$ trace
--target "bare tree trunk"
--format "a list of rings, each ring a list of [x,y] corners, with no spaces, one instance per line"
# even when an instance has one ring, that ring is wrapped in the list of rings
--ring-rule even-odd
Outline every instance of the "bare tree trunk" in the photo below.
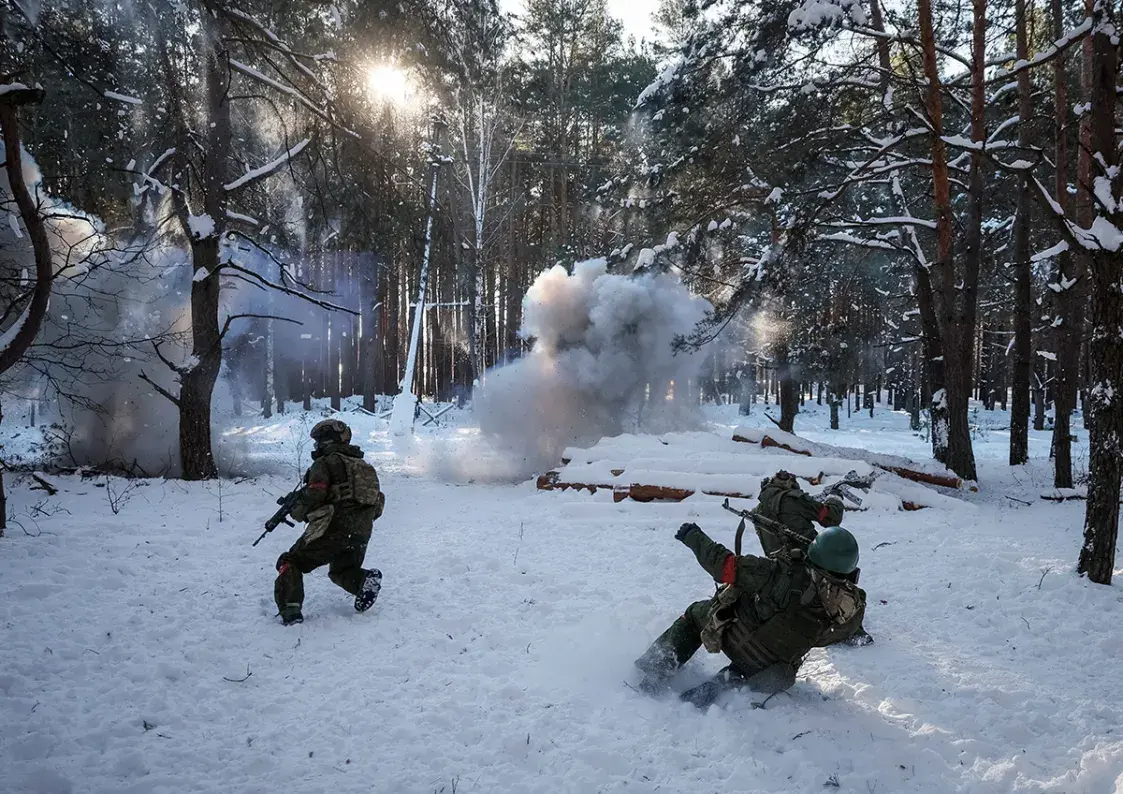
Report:
[[[779,399],[781,414],[779,422],[780,429],[786,432],[794,432],[794,423],[798,408],[797,382],[793,372],[793,367],[789,358],[790,354],[786,340],[777,348],[776,355],[777,372],[780,392]]]
[[[1118,532],[1120,486],[1123,475],[1123,296],[1118,287],[1120,256],[1098,251],[1091,259],[1092,293],[1092,328],[1089,349],[1091,370],[1089,484],[1083,543],[1076,570],[1097,584],[1111,584]],[[1111,172],[1119,161],[1115,135],[1117,52],[1112,40],[1116,30],[1113,25],[1114,3],[1101,0],[1096,3],[1096,23],[1093,30],[1089,101],[1091,106],[1090,133],[1091,153],[1103,169]],[[1117,211],[1111,220],[1117,227],[1123,219]]]
[[[976,474],[967,412],[972,378],[972,359],[978,274],[981,255],[981,231],[983,188],[983,154],[972,152],[963,279],[957,282],[954,264],[954,233],[946,143],[943,139],[942,91],[932,14],[931,0],[918,0],[918,10],[925,75],[927,82],[927,112],[932,131],[932,171],[937,230],[937,257],[931,268],[936,314],[943,346],[943,389],[932,383],[932,431],[934,451],[942,445],[946,448],[946,465],[966,480],[975,480]],[[973,0],[975,22],[974,26],[972,92],[972,139],[985,142],[985,0]]]
[[[265,320],[265,358],[264,391],[262,402],[262,413],[264,418],[271,418],[273,414],[273,403],[275,391],[275,356],[274,325],[272,320]],[[271,315],[272,299],[270,295],[269,306]]]
[[[53,280],[53,259],[47,231],[36,200],[31,194],[26,182],[23,167],[18,107],[40,103],[43,98],[43,89],[15,89],[0,96],[0,133],[3,139],[6,157],[4,165],[10,189],[19,217],[30,238],[35,266],[35,278],[31,296],[26,309],[17,319],[18,329],[10,341],[0,352],[0,373],[6,372],[20,361],[37,336],[48,309]]]
[[[5,149],[5,168],[11,194],[24,227],[30,237],[35,265],[35,282],[27,309],[15,320],[19,325],[9,343],[0,352],[0,373],[6,372],[20,361],[37,336],[48,309],[53,280],[53,259],[45,225],[36,201],[31,195],[24,177],[18,107],[38,103],[44,98],[42,89],[14,89],[0,96],[0,131]],[[7,527],[7,500],[2,467],[0,467],[0,538]],[[0,425],[3,420],[3,413],[0,407]]]
[[[1032,400],[1034,409],[1033,416],[1033,428],[1037,431],[1043,431],[1045,428],[1045,410],[1046,412],[1044,380],[1047,376],[1047,372],[1043,373],[1033,372]]]
[[[1013,397],[1010,415],[1010,436],[1009,465],[1021,465],[1028,461],[1028,431],[1030,407],[1031,351],[1031,317],[1033,309],[1032,288],[1032,273],[1030,232],[1032,199],[1028,176],[1021,181],[1013,230],[1013,246],[1014,304],[1013,308],[1014,334],[1012,380]],[[1018,142],[1023,151],[1029,147],[1032,104],[1030,74],[1027,68],[1018,74],[1019,108]],[[1016,0],[1016,49],[1018,59],[1028,59],[1029,55],[1026,13],[1026,0]]]
[[[206,236],[198,236],[187,222],[185,205],[179,209],[185,233],[192,237],[191,243],[193,270],[196,276],[191,289],[191,317],[192,353],[185,371],[180,373],[179,414],[179,433],[182,476],[188,480],[210,479],[218,475],[212,448],[211,417],[213,390],[221,367],[222,341],[219,325],[220,280],[218,273],[220,262],[220,243],[226,227],[227,198],[224,184],[232,137],[230,110],[227,97],[228,77],[225,54],[221,49],[224,34],[222,17],[203,13],[204,38],[209,48],[205,58],[204,81],[209,127],[206,131],[206,145],[201,178],[204,195],[203,207],[211,228]],[[185,138],[180,145],[189,146]]]
[[[1057,267],[1054,277],[1061,290],[1056,299],[1056,320],[1061,321],[1056,336],[1057,365],[1055,391],[1056,416],[1053,433],[1054,470],[1054,488],[1069,488],[1073,486],[1071,417],[1076,405],[1079,365],[1085,298],[1085,280],[1083,256],[1063,252],[1057,259]],[[1068,212],[1070,204],[1068,199],[1069,159],[1067,135],[1069,117],[1068,80],[1065,58],[1054,58],[1055,154],[1055,177],[1054,196],[1064,211]],[[1052,0],[1052,27],[1055,40],[1064,34],[1064,10],[1062,0]]]
[[[363,256],[359,262],[359,274],[361,333],[359,356],[362,375],[361,382],[364,409],[373,412],[377,410],[377,386],[380,369],[378,337],[380,305],[377,301],[377,290],[378,260],[374,257]]]

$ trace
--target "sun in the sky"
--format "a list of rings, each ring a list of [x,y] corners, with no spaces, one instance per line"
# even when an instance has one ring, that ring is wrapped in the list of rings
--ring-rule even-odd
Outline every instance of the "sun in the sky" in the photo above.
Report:
[[[407,73],[403,70],[391,65],[382,64],[370,67],[367,71],[367,89],[372,97],[383,101],[387,101],[397,105],[403,105],[415,94],[415,89]]]

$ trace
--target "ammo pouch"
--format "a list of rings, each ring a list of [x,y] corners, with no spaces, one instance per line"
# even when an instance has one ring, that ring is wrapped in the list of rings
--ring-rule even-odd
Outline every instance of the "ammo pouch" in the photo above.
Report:
[[[725,584],[720,587],[711,605],[706,625],[701,632],[701,638],[704,646],[709,653],[721,653],[723,637],[726,628],[737,620],[736,611],[736,603],[741,595],[734,585]]]
[[[330,524],[334,515],[335,509],[334,505],[328,504],[315,509],[307,514],[307,527],[301,538],[304,543],[310,543],[323,536]]]

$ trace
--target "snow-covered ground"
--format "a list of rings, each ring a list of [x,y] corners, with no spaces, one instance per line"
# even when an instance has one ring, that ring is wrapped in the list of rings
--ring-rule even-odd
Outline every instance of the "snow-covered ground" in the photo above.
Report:
[[[676,701],[654,701],[634,692],[631,662],[687,604],[712,593],[712,584],[672,534],[687,519],[731,546],[735,523],[715,498],[698,494],[680,503],[614,503],[610,492],[540,492],[533,485],[466,482],[480,448],[467,416],[420,435],[415,456],[404,460],[389,449],[385,421],[355,413],[349,417],[379,470],[389,499],[367,557],[386,574],[382,596],[373,611],[359,616],[322,571],[308,576],[304,625],[280,627],[272,600],[273,562],[298,533],[283,526],[254,549],[250,544],[310,451],[298,438],[316,418],[290,414],[259,427],[228,428],[225,442],[244,441],[245,455],[270,457],[292,468],[292,475],[201,484],[53,478],[64,492],[50,498],[9,477],[11,510],[19,522],[0,543],[0,790],[7,792],[780,792],[1052,792],[1106,794],[1123,791],[1123,588],[1090,585],[1072,574],[1081,532],[1082,504],[1041,502],[1048,485],[1048,433],[1032,434],[1033,464],[1013,470],[1005,465],[1006,417],[979,412],[980,491],[919,512],[872,510],[847,517],[862,546],[862,583],[871,597],[867,620],[875,645],[813,652],[793,689],[755,710],[751,695],[737,693],[704,714]],[[907,430],[907,416],[879,409],[829,432],[824,414],[810,403],[796,430],[809,440],[924,458],[927,444]],[[727,408],[710,410],[714,433],[724,437],[746,419]],[[720,659],[703,654],[680,675],[683,686],[720,667]],[[758,409],[746,424],[771,425]]]

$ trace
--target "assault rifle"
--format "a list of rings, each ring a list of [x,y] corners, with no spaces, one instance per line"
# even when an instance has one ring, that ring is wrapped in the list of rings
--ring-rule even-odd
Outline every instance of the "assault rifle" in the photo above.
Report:
[[[283,523],[291,527],[296,525],[288,519],[291,512],[296,506],[299,500],[301,490],[299,488],[277,499],[277,504],[281,507],[264,523],[264,531],[252,545],[255,546],[279,525]]]
[[[852,470],[846,474],[840,482],[828,487],[821,492],[820,496],[835,495],[848,499],[860,508],[863,503],[862,499],[855,495],[852,489],[857,488],[868,492],[874,481],[876,475],[872,473],[864,477],[859,477],[856,472]]]
[[[778,539],[791,541],[795,543],[797,548],[804,549],[809,545],[810,540],[781,523],[752,511],[735,509],[731,506],[727,497],[721,505],[724,509],[741,517],[741,521],[738,526],[735,538],[735,554],[739,557],[741,553],[742,536],[746,528],[746,520],[752,521],[757,530],[767,532]]]

